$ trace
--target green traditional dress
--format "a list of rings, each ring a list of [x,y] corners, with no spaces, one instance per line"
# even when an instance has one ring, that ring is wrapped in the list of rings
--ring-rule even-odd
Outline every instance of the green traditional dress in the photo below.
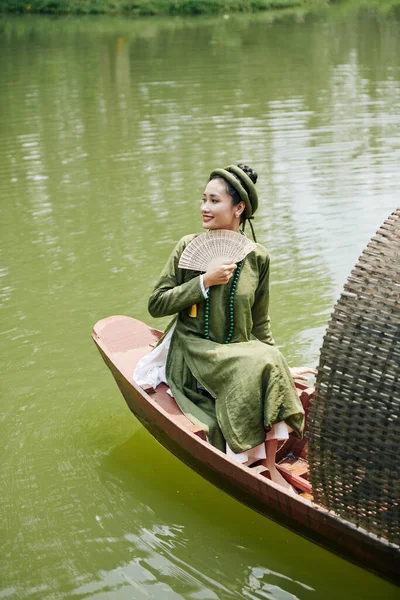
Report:
[[[269,256],[267,250],[259,243],[243,262],[234,299],[234,329],[231,343],[225,343],[229,328],[229,298],[233,278],[225,285],[210,287],[209,340],[204,337],[205,300],[200,283],[200,273],[179,268],[178,263],[183,250],[197,234],[183,237],[176,246],[162,272],[149,300],[149,312],[154,317],[176,315],[171,324],[175,323],[167,358],[166,373],[168,384],[177,403],[188,418],[203,428],[210,443],[225,452],[225,440],[234,453],[244,452],[262,443],[273,424],[284,420],[296,435],[301,438],[304,425],[304,412],[285,359],[275,345],[270,331],[269,306]],[[191,307],[197,304],[197,315],[193,317]]]

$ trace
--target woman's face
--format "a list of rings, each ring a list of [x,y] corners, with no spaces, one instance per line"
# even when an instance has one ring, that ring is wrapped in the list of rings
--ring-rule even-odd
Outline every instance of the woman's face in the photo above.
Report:
[[[240,215],[244,208],[244,202],[241,202],[237,205],[233,205],[232,198],[227,192],[225,184],[222,179],[214,179],[209,181],[205,189],[201,206],[201,211],[203,219],[203,228],[209,230],[226,229],[239,231]]]

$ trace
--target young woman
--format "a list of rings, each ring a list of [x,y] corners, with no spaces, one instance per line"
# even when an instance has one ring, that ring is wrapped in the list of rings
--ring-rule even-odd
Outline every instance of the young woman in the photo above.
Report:
[[[260,243],[240,264],[218,262],[204,273],[178,268],[181,253],[198,234],[186,236],[179,241],[166,264],[149,299],[149,312],[154,318],[175,315],[160,345],[139,363],[133,378],[140,383],[155,383],[148,380],[149,370],[156,370],[156,385],[162,380],[168,384],[177,403],[189,419],[203,428],[209,442],[240,462],[248,464],[259,459],[265,459],[273,481],[287,488],[288,484],[275,468],[275,456],[278,440],[287,438],[289,430],[298,437],[302,436],[304,424],[304,412],[293,382],[293,378],[304,378],[304,373],[315,373],[314,369],[290,369],[274,341],[270,330],[269,307],[269,253]],[[249,166],[239,164],[213,171],[204,192],[201,208],[204,230],[224,229],[239,232],[240,226],[253,217],[258,205],[256,187],[257,175]]]

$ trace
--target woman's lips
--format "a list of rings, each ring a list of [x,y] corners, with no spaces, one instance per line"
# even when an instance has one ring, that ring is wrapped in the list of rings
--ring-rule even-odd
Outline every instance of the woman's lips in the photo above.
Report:
[[[211,216],[203,215],[203,221],[205,222],[209,222],[213,217]]]

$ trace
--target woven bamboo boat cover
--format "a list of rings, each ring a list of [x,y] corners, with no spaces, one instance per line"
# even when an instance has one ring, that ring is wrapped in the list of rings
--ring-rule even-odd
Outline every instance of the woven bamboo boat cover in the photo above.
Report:
[[[362,254],[350,276],[336,305],[323,342],[316,386],[316,394],[310,411],[309,444],[310,477],[315,502],[328,508],[351,522],[396,544],[400,544],[400,352],[400,211],[398,208],[383,224]]]

